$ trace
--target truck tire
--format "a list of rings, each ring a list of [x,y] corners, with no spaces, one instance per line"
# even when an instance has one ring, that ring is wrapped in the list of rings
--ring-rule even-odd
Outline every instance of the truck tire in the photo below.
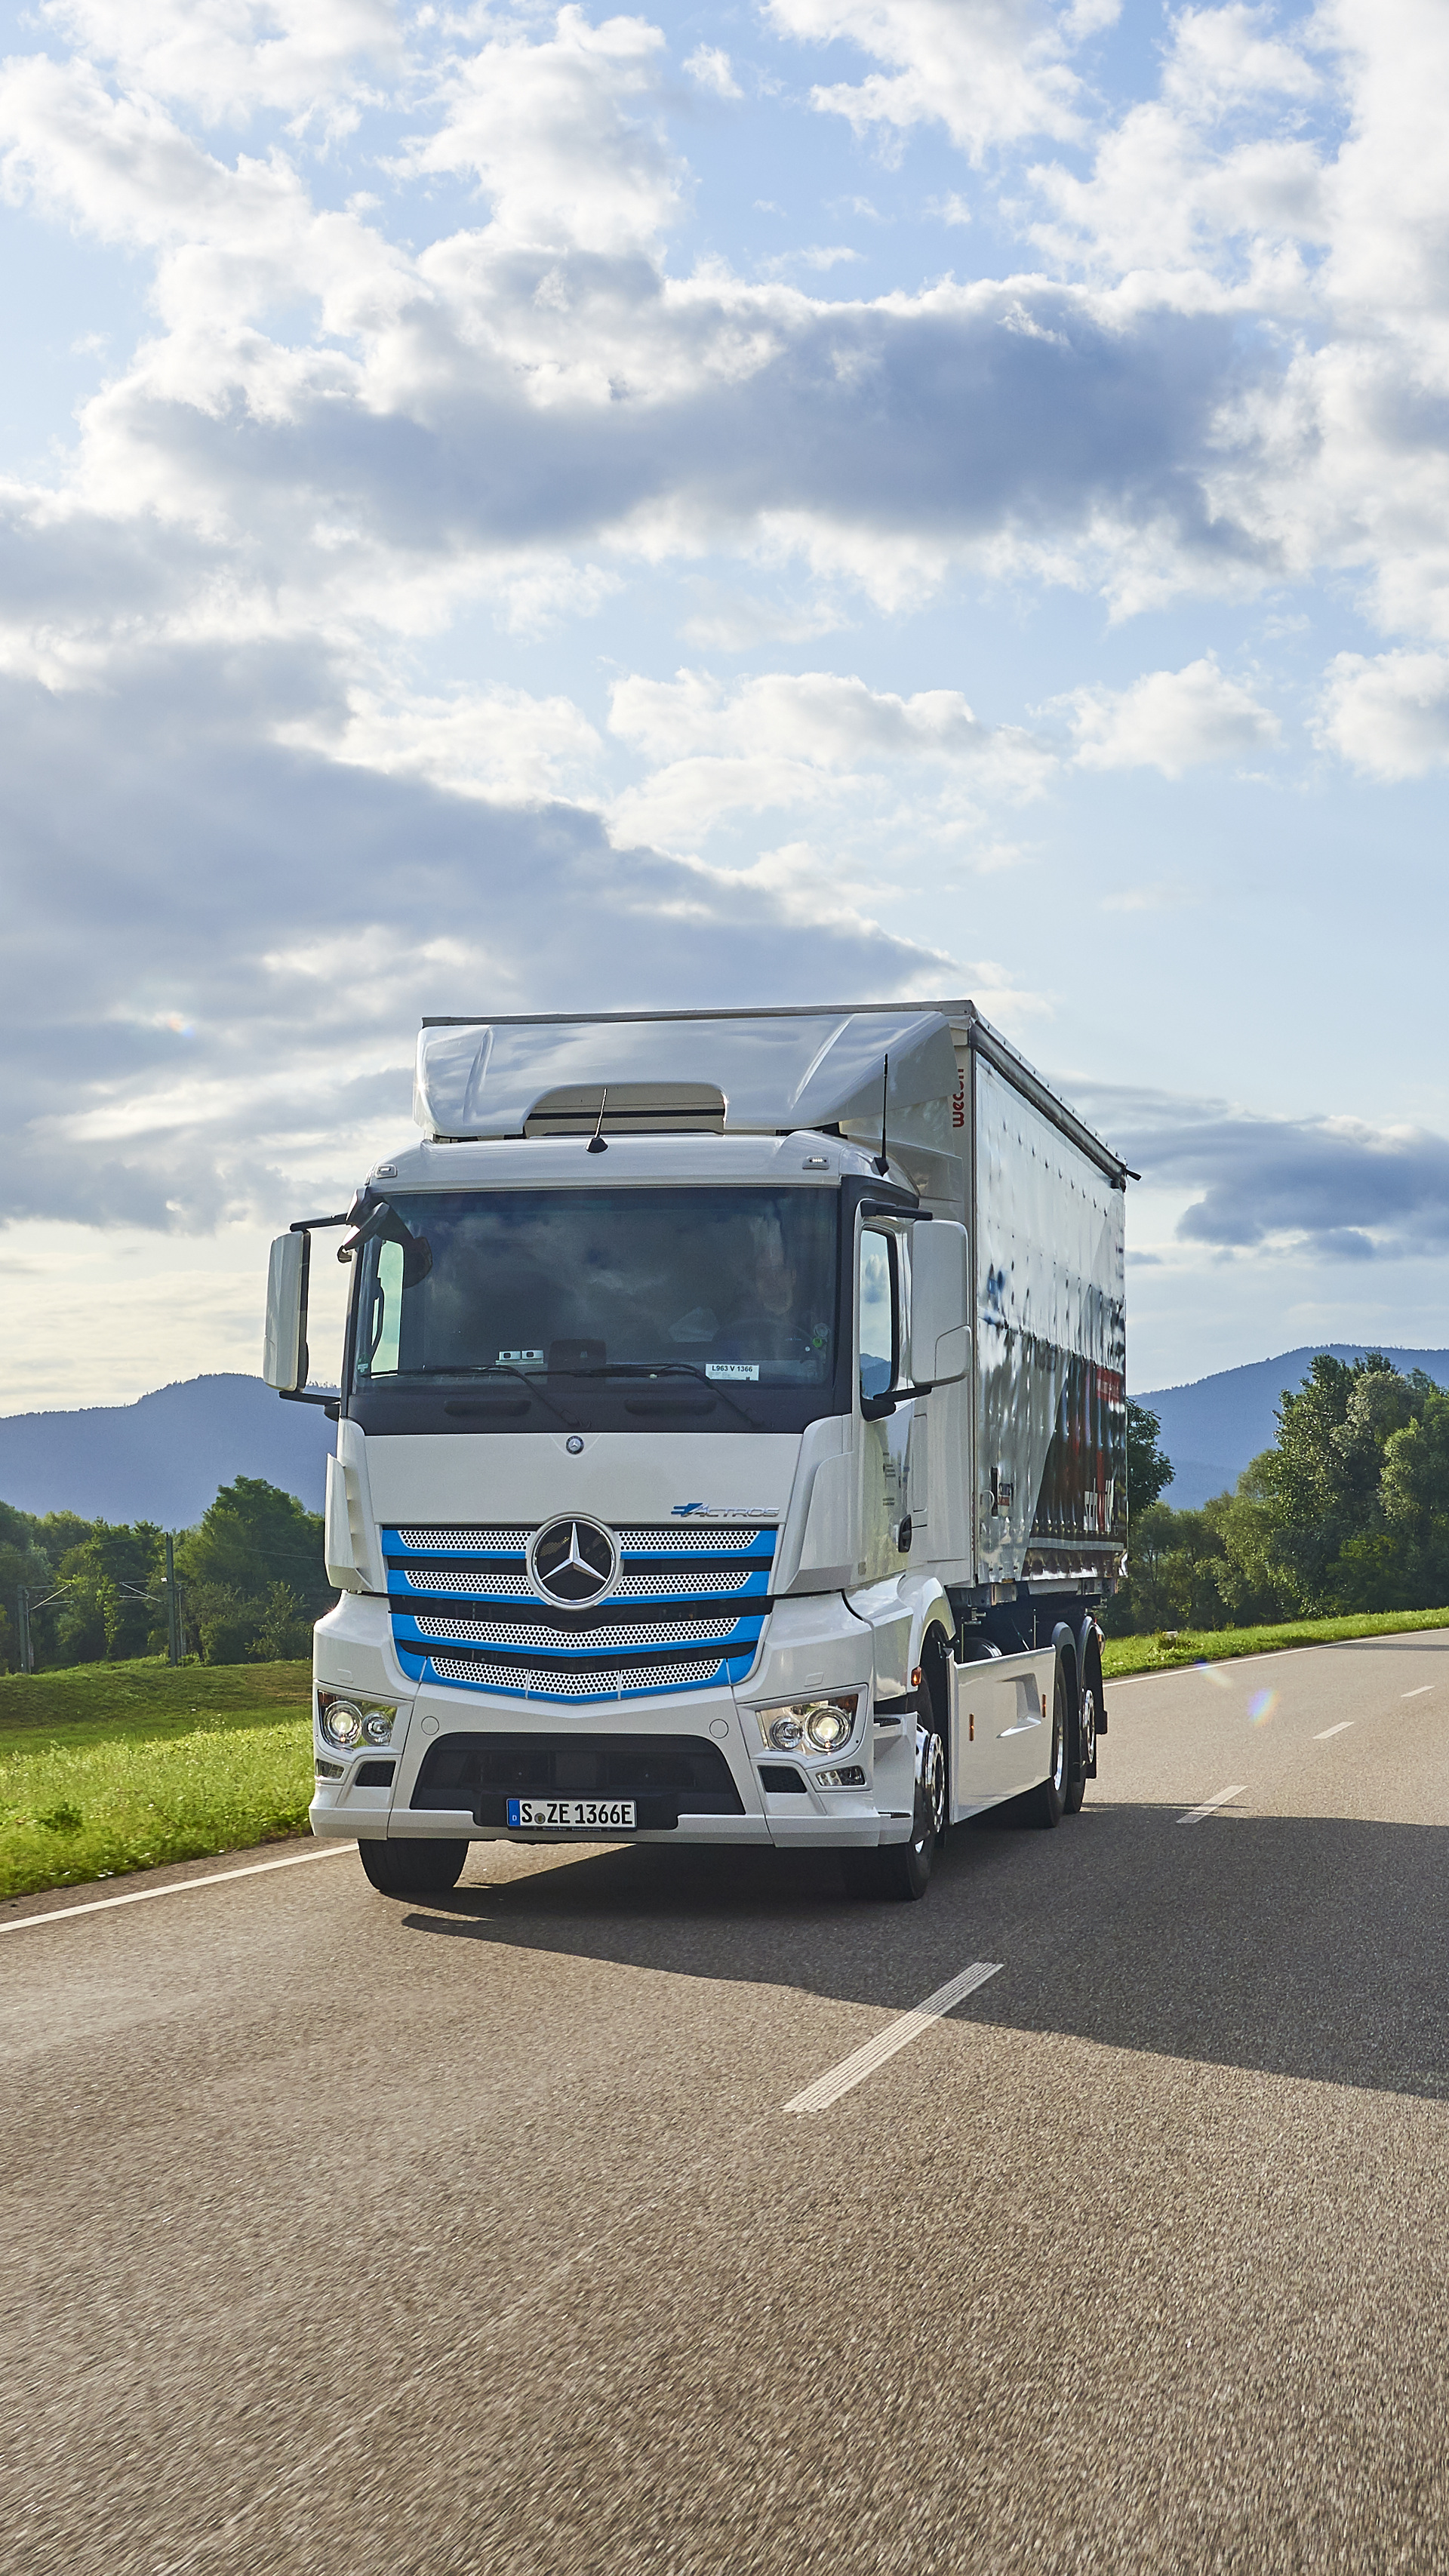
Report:
[[[1074,1694],[1066,1658],[1059,1654],[1056,1660],[1052,1699],[1051,1767],[1046,1778],[1027,1795],[1023,1803],[1023,1819],[1038,1828],[1054,1828],[1067,1810]]]
[[[367,1880],[381,1893],[397,1898],[444,1895],[457,1884],[470,1849],[466,1839],[402,1840],[361,1839],[357,1848]]]
[[[911,1834],[904,1843],[843,1855],[847,1890],[857,1897],[914,1902],[925,1895],[948,1812],[945,1739],[933,1709],[930,1692],[923,1685],[918,1698],[915,1792]]]
[[[1090,1669],[1081,1694],[1078,1722],[1078,1765],[1075,1776],[1069,1771],[1064,1798],[1065,1813],[1074,1814],[1081,1812],[1088,1778],[1095,1775],[1097,1726],[1100,1684]]]

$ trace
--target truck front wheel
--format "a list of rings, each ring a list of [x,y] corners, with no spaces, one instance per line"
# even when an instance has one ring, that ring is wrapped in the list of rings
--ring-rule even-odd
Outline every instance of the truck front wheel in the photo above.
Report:
[[[402,1841],[363,1838],[357,1846],[366,1877],[378,1891],[393,1897],[424,1897],[444,1894],[455,1886],[465,1864],[469,1846],[466,1839]]]
[[[904,1843],[844,1855],[846,1885],[852,1895],[903,1901],[917,1901],[926,1894],[937,1849],[947,1822],[947,1769],[945,1744],[928,1692],[923,1689],[917,1725],[917,1751],[913,1817],[910,1837]]]

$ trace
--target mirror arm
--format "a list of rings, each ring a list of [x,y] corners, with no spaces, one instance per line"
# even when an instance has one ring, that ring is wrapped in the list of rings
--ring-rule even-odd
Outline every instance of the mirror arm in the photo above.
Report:
[[[292,1388],[272,1390],[283,1400],[322,1406],[330,1420],[337,1421],[340,1417],[340,1393],[329,1394],[321,1390]]]

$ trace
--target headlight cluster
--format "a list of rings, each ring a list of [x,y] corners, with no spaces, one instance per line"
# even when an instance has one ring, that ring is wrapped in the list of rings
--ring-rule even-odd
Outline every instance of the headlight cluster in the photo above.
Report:
[[[391,1742],[397,1711],[394,1705],[380,1704],[320,1689],[317,1693],[317,1709],[320,1731],[328,1743],[343,1751],[351,1751],[362,1746],[382,1746]]]
[[[832,1753],[846,1743],[854,1732],[861,1693],[850,1691],[786,1702],[756,1711],[765,1745],[772,1750],[784,1752]]]

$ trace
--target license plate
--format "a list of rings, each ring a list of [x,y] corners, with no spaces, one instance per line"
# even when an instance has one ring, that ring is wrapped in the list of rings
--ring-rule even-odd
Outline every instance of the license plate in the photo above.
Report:
[[[522,1798],[507,1800],[508,1826],[572,1831],[636,1829],[636,1806],[633,1800],[605,1799],[554,1799]]]

